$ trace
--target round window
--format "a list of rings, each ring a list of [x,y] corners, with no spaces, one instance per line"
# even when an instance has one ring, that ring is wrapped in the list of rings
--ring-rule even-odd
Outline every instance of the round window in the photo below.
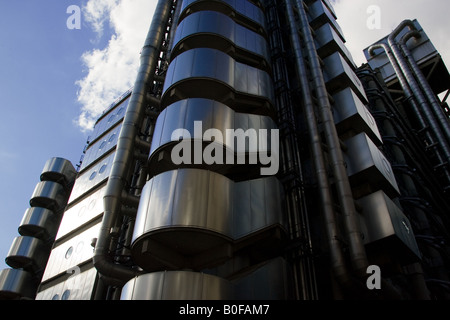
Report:
[[[97,172],[95,170],[93,173],[92,171],[91,177],[90,175],[89,180],[93,180],[96,176]]]
[[[63,294],[62,295],[61,300],[68,300],[70,295],[70,290],[65,290]]]
[[[65,258],[68,259],[69,259],[73,252],[73,248],[72,246],[66,251]]]
[[[104,173],[107,167],[107,164],[106,164],[102,165],[102,166],[99,171],[100,175],[101,173],[102,175],[103,171]]]
[[[99,150],[103,149],[107,143],[107,141],[105,140],[100,144],[99,149]]]
[[[108,141],[111,142],[113,142],[116,137],[116,133],[115,133],[111,135]]]

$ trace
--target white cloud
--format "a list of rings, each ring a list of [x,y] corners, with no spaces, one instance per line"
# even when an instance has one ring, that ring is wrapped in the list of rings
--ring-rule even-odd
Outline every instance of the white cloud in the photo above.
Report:
[[[450,1],[446,0],[394,0],[334,0],[333,3],[338,19],[338,23],[342,27],[344,35],[347,40],[346,44],[358,66],[366,61],[362,52],[365,48],[389,34],[394,29],[405,19],[417,19],[435,46],[449,66],[450,60],[450,45],[447,34],[450,24],[448,17],[450,10]],[[371,13],[366,10],[371,6],[376,6],[380,8],[380,29],[370,29],[367,25],[367,20],[371,17]]]
[[[133,85],[139,66],[139,53],[144,43],[157,1],[141,0],[89,0],[83,10],[83,15],[97,34],[102,37],[106,22],[112,30],[112,35],[106,47],[102,49],[94,49],[84,53],[81,58],[86,70],[87,75],[76,83],[79,87],[78,96],[78,101],[81,105],[81,113],[76,123],[83,131],[90,130],[101,113],[119,96]]]

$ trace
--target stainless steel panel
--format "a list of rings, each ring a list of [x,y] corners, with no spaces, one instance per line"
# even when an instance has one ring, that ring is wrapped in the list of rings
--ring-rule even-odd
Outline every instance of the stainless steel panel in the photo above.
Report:
[[[267,262],[253,271],[247,273],[243,276],[233,281],[234,291],[235,292],[234,299],[239,300],[282,300],[291,299],[293,292],[293,286],[294,280],[292,272],[287,262],[282,258],[277,258]]]
[[[363,86],[361,82],[353,70],[345,60],[344,60],[339,52],[336,52],[323,60],[324,64],[324,79],[327,85],[328,90],[330,90],[332,94],[345,88],[346,87],[351,87],[361,100],[364,103],[369,103]]]
[[[162,105],[165,106],[185,98],[209,98],[217,100],[226,99],[228,90],[235,91],[241,100],[247,99],[253,103],[236,103],[232,105],[238,111],[243,105],[247,108],[251,108],[251,113],[262,114],[266,114],[272,112],[272,110],[266,110],[265,102],[273,106],[274,93],[271,76],[266,72],[260,69],[236,62],[232,57],[216,49],[204,48],[198,48],[184,52],[176,57],[169,66],[164,86],[162,101]],[[247,78],[247,82],[242,81],[243,77]],[[180,90],[181,94],[175,91]],[[207,79],[207,85],[204,84]]]
[[[76,180],[69,199],[69,204],[75,200],[93,188],[105,182],[109,175],[111,168],[112,163],[114,159],[115,153],[114,151],[103,158],[99,161],[93,166],[78,176]]]
[[[335,31],[329,24],[326,24],[316,30],[315,31],[316,38],[317,44],[317,51],[320,57],[323,59],[337,51],[341,54],[344,59],[348,62],[351,67],[356,68],[356,66],[354,62],[351,54],[342,40]]]
[[[172,59],[182,51],[184,51],[183,46],[190,48],[199,47],[207,47],[225,50],[232,46],[241,51],[243,50],[250,55],[249,59],[264,59],[268,64],[271,60],[267,46],[267,42],[264,37],[244,27],[237,24],[228,16],[218,12],[210,11],[201,11],[192,14],[185,18],[179,25],[175,35],[171,58]],[[214,41],[211,41],[211,35],[217,36]]]
[[[264,12],[259,8],[249,1],[235,0],[220,0],[216,1],[194,0],[184,0],[182,4],[180,17],[182,19],[192,12],[203,10],[213,10],[231,15],[237,22],[255,29],[261,28],[265,30],[265,21]],[[208,6],[205,6],[206,1]]]
[[[62,237],[73,231],[90,221],[94,219],[99,217],[104,211],[103,202],[103,197],[105,193],[106,187],[104,187],[87,196],[79,202],[73,205],[69,204],[65,212],[59,227],[56,238],[57,240]]]
[[[364,232],[364,240],[365,244],[392,240],[394,244],[390,247],[384,245],[384,249],[388,251],[399,248],[394,245],[400,243],[417,257],[421,256],[414,234],[412,227],[409,220],[398,206],[381,190],[358,200],[358,204],[362,207],[362,224]],[[404,254],[403,249],[398,251],[393,254],[399,255]]]
[[[60,183],[65,186],[73,182],[75,178],[77,173],[71,162],[65,159],[56,157],[48,160],[45,165],[40,177],[41,181],[51,181]]]
[[[352,186],[357,187],[363,185],[370,188],[370,190],[366,188],[364,189],[375,191],[382,189],[388,194],[394,197],[399,194],[399,189],[390,163],[382,153],[364,132],[349,139],[344,142],[347,147],[346,155],[344,156],[347,163],[347,170]]]
[[[27,236],[19,236],[14,239],[7,256],[5,260],[6,263],[13,268],[22,268],[27,271],[34,272],[40,272],[45,267],[50,249],[44,244],[44,242],[36,238]]]
[[[38,207],[27,208],[23,217],[20,225],[17,231],[23,236],[29,236],[38,238],[45,241],[55,237],[58,227],[59,223],[59,219],[56,218],[55,213],[50,210],[44,208]]]
[[[311,21],[310,19],[310,24],[313,29],[316,29],[322,26],[323,24],[330,23],[336,31],[339,36],[345,41],[345,39],[341,28],[337,22],[334,14],[330,11],[329,7],[325,5],[322,1],[315,1],[314,3],[308,6],[308,11],[310,15]]]
[[[33,279],[31,274],[26,271],[19,269],[4,269],[0,271],[0,300],[30,299],[34,298],[36,292],[37,286]]]
[[[48,181],[40,181],[36,186],[30,200],[30,206],[35,207],[43,207],[47,209],[51,210],[57,213],[64,208],[67,203],[67,193],[62,185],[56,182]]]
[[[249,236],[265,229],[276,227],[284,229],[286,225],[285,212],[282,208],[282,187],[276,178],[272,177],[236,183],[222,175],[207,170],[191,169],[180,169],[175,171],[165,172],[154,177],[146,185],[143,190],[134,229],[132,249],[135,262],[146,270],[185,263],[182,257],[189,255],[189,263],[203,263],[226,255],[233,240],[239,241],[240,238]],[[152,256],[165,260],[162,265],[158,265]],[[202,256],[210,250],[214,251],[214,255]],[[197,261],[192,257],[201,256]]]
[[[223,143],[227,148],[235,150],[235,152],[247,152],[268,151],[272,143],[271,140],[270,130],[276,129],[276,123],[269,117],[265,116],[237,113],[227,106],[219,102],[207,99],[196,98],[179,101],[167,107],[157,120],[156,127],[160,129],[160,134],[153,138],[150,156],[151,161],[156,164],[157,160],[152,158],[156,156],[153,152],[168,144],[179,140],[171,138],[174,131],[181,128],[185,129],[189,132],[189,136],[193,139],[195,135],[194,124],[195,121],[201,121],[202,132],[200,132],[202,138],[205,131],[209,129],[216,129],[220,131],[223,137]],[[245,149],[240,149],[236,142],[226,138],[226,129],[236,130],[241,128],[244,132],[251,128],[257,131],[263,129],[267,130],[268,136],[268,144],[255,144],[250,147],[247,141]]]
[[[111,129],[100,139],[94,143],[90,145],[85,154],[80,168],[80,173],[82,173],[84,169],[110,151],[116,146],[118,137],[123,124],[119,123],[117,126]]]
[[[339,134],[350,131],[356,133],[365,132],[377,146],[382,144],[382,139],[375,120],[365,105],[356,95],[351,88],[347,88],[338,92],[333,95],[334,102],[333,109],[333,116]]]
[[[39,292],[36,296],[36,300],[91,300],[94,287],[96,282],[95,279],[97,275],[97,271],[93,266],[87,270],[80,273],[76,273],[74,274],[64,281]]]
[[[421,37],[412,41],[408,41],[408,47],[419,65],[425,64],[435,58],[439,56],[439,53],[417,20],[412,21],[416,28],[420,33]],[[375,50],[376,56],[371,57],[369,53],[370,46],[363,50],[369,65],[374,69],[379,69],[384,80],[388,83],[392,81],[396,78],[395,72],[384,50],[381,49]],[[406,28],[400,32],[397,38],[400,39],[410,29]],[[387,43],[387,36],[376,43]]]
[[[110,128],[114,126],[123,119],[126,110],[130,99],[128,98],[123,102],[111,109],[106,112],[97,122],[94,127],[93,132],[89,139],[91,143],[94,142]]]
[[[206,274],[187,271],[165,271],[146,274],[137,277],[129,281],[124,287],[122,291],[121,300],[228,300],[233,299],[233,289],[231,283],[224,279],[214,276]]]
[[[54,247],[50,254],[47,265],[42,280],[45,281],[59,274],[66,274],[68,270],[87,261],[92,258],[94,249],[91,245],[92,239],[97,238],[101,223],[99,223],[69,238],[64,240],[64,242],[58,243],[56,247]]]

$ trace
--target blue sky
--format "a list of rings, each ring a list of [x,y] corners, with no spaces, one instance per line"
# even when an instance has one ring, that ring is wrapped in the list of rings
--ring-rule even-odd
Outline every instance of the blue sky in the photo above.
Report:
[[[83,72],[80,60],[82,53],[92,47],[90,40],[94,35],[90,29],[85,27],[78,30],[69,30],[66,26],[66,21],[69,16],[66,12],[67,6],[75,1],[47,0],[34,1],[30,0],[10,1],[0,0],[0,9],[2,16],[0,23],[0,100],[2,113],[0,131],[2,139],[0,146],[0,201],[2,205],[0,212],[0,256],[2,270],[5,266],[4,260],[14,237],[18,235],[17,230],[24,212],[29,206],[28,202],[39,179],[40,174],[47,159],[56,156],[67,158],[75,164],[79,161],[87,136],[74,123],[74,119],[78,116],[80,108],[77,104],[77,89],[74,82],[82,78]]]
[[[141,47],[148,29],[156,0],[20,0],[16,1],[0,0],[0,81],[1,124],[0,167],[0,269],[8,267],[3,261],[15,236],[19,236],[17,230],[44,165],[49,158],[57,156],[70,160],[74,165],[78,163],[94,119],[118,96],[133,84]],[[336,0],[335,4],[339,22],[348,40],[348,46],[358,65],[363,62],[362,49],[389,33],[401,20],[417,18],[449,65],[450,42],[447,35],[450,23],[447,19],[450,6],[449,0]],[[381,9],[381,28],[376,30],[368,30],[366,26],[367,14],[366,10],[369,5],[378,5]],[[65,23],[70,16],[66,11],[71,4],[84,8],[81,18],[81,30],[70,30]]]

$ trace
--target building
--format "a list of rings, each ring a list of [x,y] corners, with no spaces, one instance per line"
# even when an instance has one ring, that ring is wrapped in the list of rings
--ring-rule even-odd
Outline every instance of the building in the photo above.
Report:
[[[0,272],[0,298],[93,300],[224,299],[322,300],[339,299],[448,299],[448,162],[448,115],[436,95],[449,90],[448,72],[430,45],[406,44],[403,49],[428,54],[417,61],[418,68],[440,76],[440,80],[426,81],[432,89],[407,86],[398,88],[402,73],[392,73],[380,47],[390,54],[398,34],[367,49],[368,64],[357,68],[345,46],[345,40],[332,7],[327,0],[306,1],[294,0],[159,0],[141,55],[141,64],[135,85],[106,110],[96,123],[77,169],[65,159],[50,159],[45,167],[6,261],[11,267]],[[427,131],[405,110],[407,103],[420,104],[407,90],[434,100],[426,103],[443,114],[427,118]],[[414,32],[407,37],[426,37],[417,22],[399,26],[399,35],[407,26]]]

